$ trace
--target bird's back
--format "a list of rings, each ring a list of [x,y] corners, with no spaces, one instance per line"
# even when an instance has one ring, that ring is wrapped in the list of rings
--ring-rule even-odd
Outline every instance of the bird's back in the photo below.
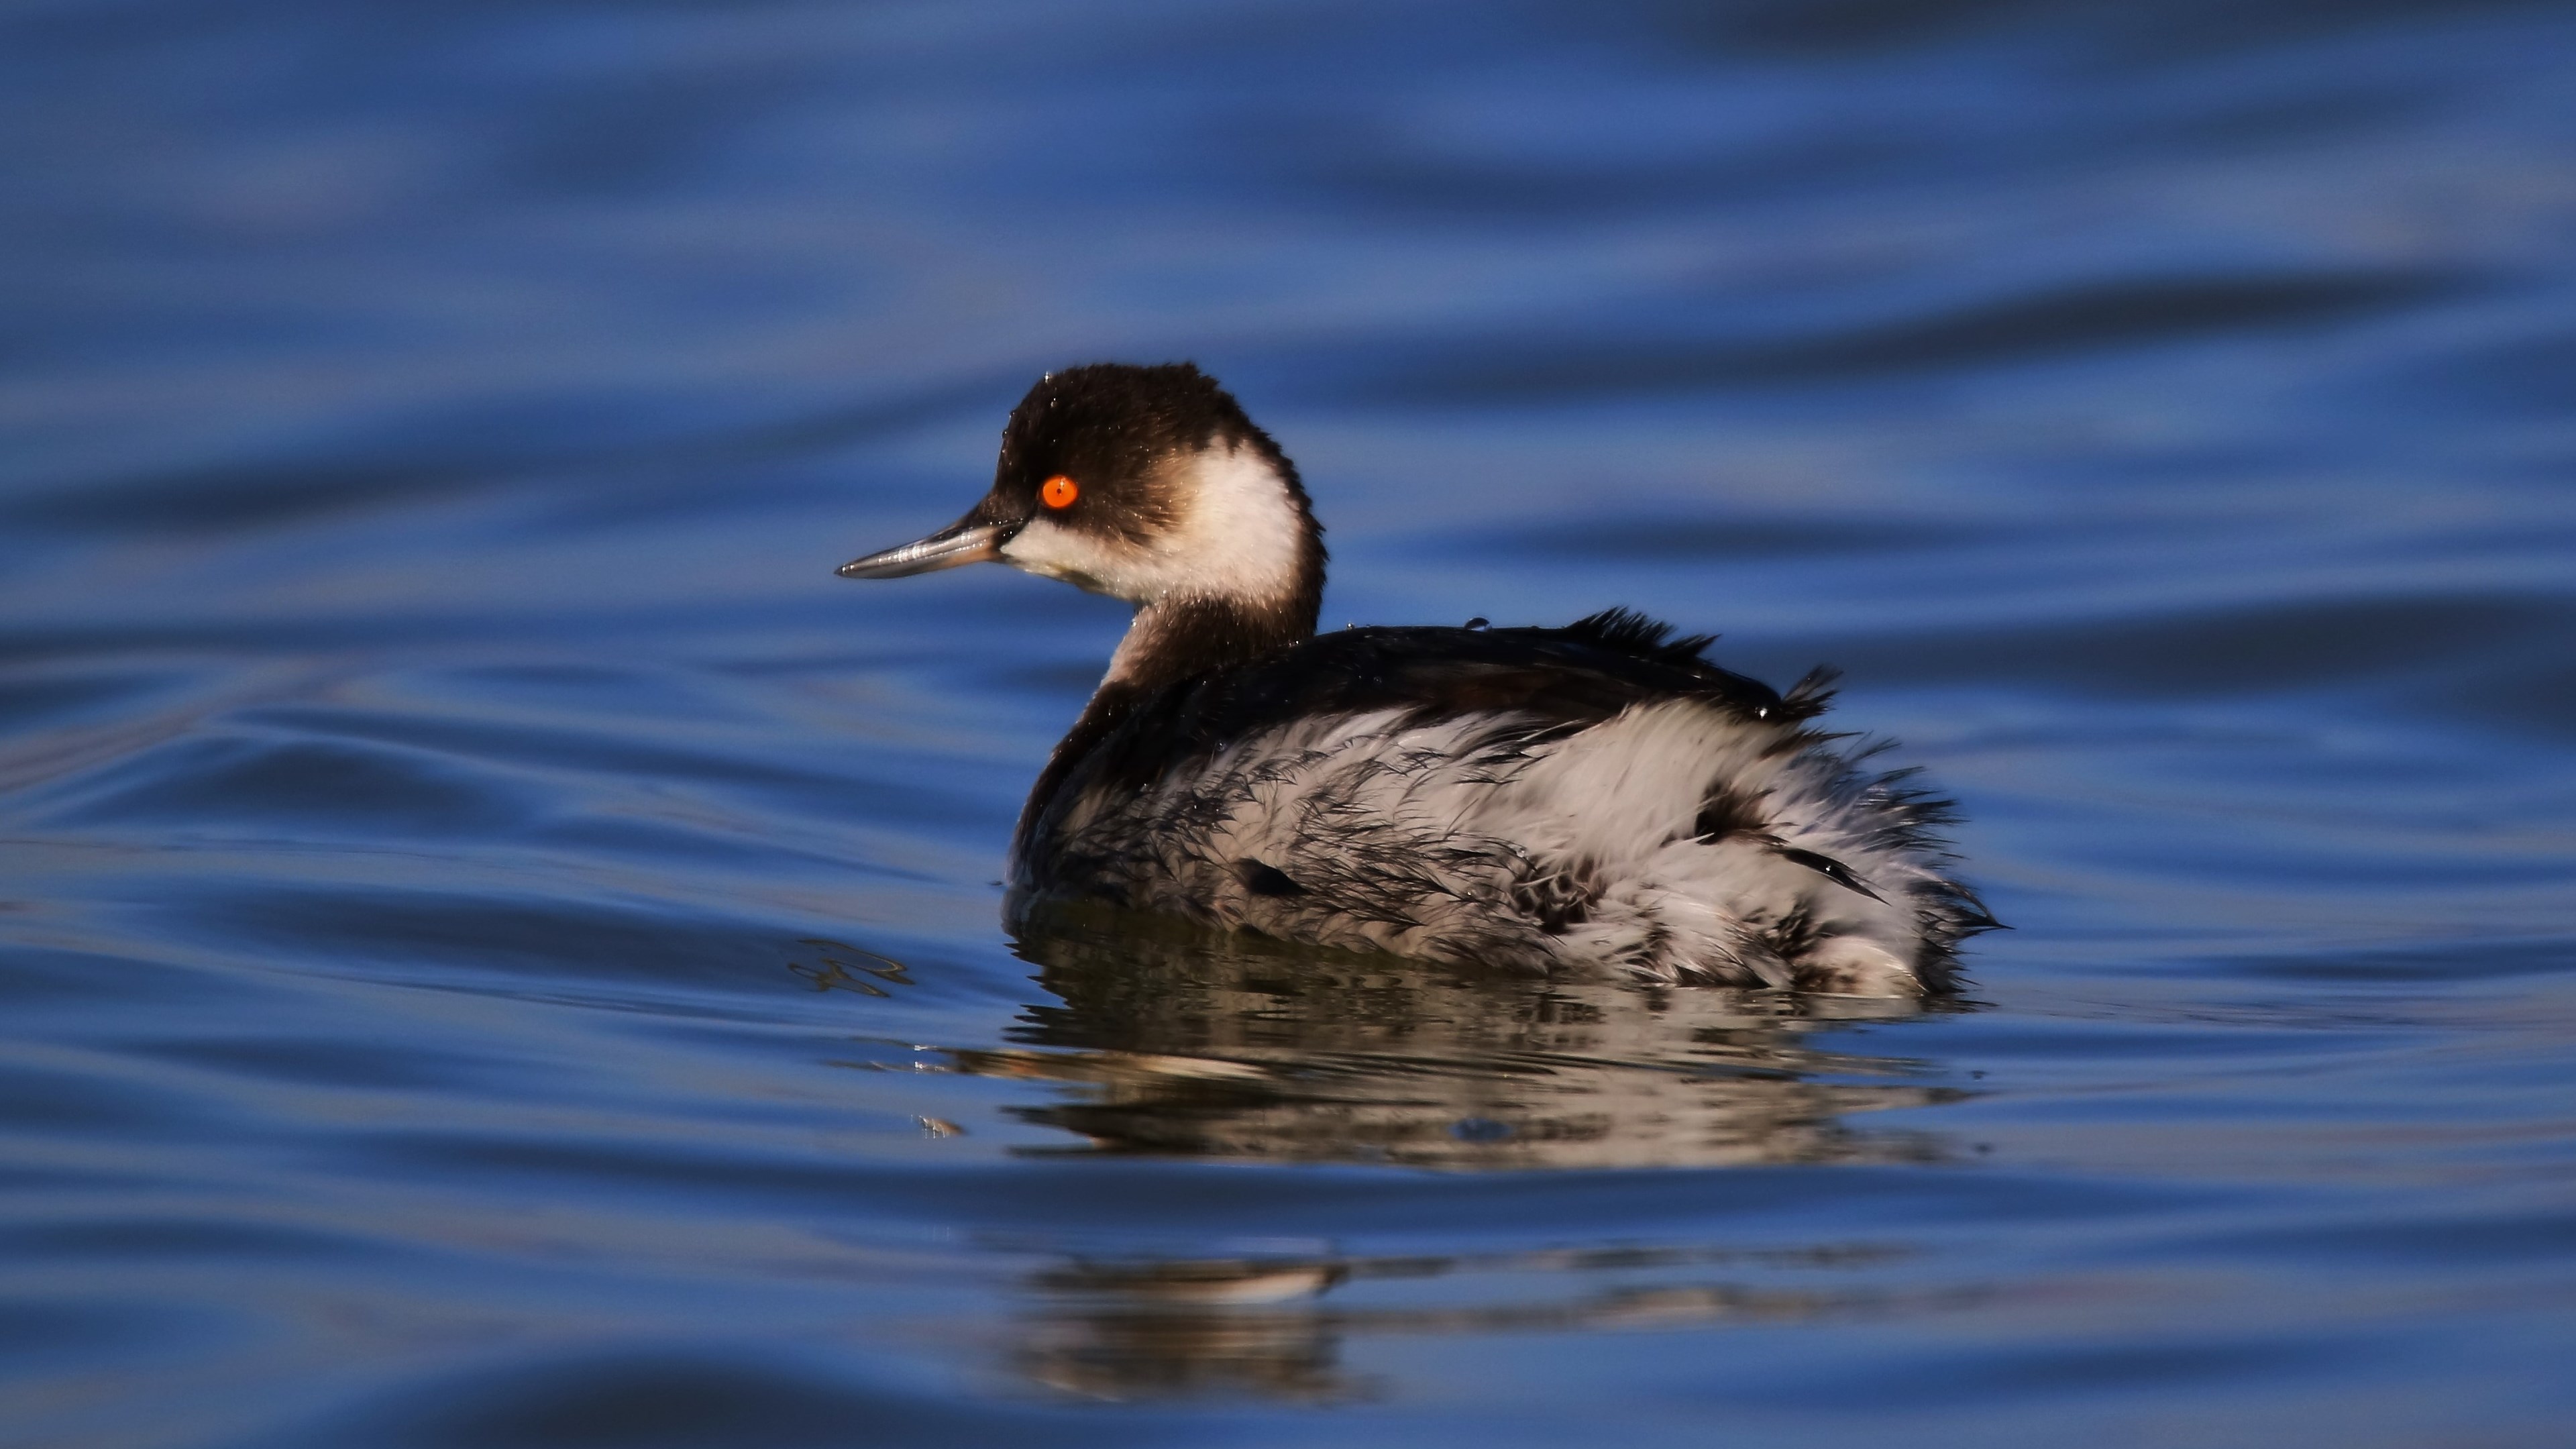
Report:
[[[1885,994],[1946,986],[1956,939],[1988,922],[1971,893],[1948,876],[1937,831],[1946,809],[1811,729],[1828,698],[1821,674],[1782,694],[1706,660],[1707,642],[1615,610],[1562,629],[1368,628],[1323,635],[1096,710],[1068,739],[1027,806],[1014,863],[1014,900],[1088,896],[1295,941],[1534,969],[1606,966],[1644,977]]]

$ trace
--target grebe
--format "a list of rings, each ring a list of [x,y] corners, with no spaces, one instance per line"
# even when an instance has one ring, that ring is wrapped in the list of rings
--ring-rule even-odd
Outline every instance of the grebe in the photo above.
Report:
[[[1956,942],[1994,924],[1971,890],[1948,874],[1947,806],[1810,727],[1830,697],[1824,670],[1782,694],[1703,658],[1709,642],[1616,608],[1561,628],[1371,627],[1315,634],[1327,556],[1297,469],[1226,391],[1193,365],[1096,364],[1045,375],[1009,416],[990,493],[952,527],[840,567],[846,578],[891,578],[993,560],[1131,602],[1138,610],[1096,693],[1039,775],[1015,830],[1006,910],[1016,919],[1043,900],[1087,898],[1315,945],[1541,970],[1608,966],[1646,979],[1877,996],[1924,995],[1954,986]]]

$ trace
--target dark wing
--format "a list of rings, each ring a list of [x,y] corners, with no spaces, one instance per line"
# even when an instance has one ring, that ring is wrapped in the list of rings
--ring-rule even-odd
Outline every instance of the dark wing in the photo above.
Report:
[[[1401,710],[1408,726],[1473,714],[1508,714],[1527,722],[1530,741],[1587,728],[1641,702],[1680,697],[1703,699],[1752,721],[1793,725],[1819,714],[1827,698],[1819,675],[1784,696],[1758,681],[1706,661],[1707,636],[1671,639],[1668,626],[1616,609],[1560,629],[1358,628],[1322,635],[1254,660],[1176,684],[1137,700],[1094,746],[1099,757],[1084,774],[1096,783],[1139,788],[1177,764],[1213,753],[1231,742],[1307,717]]]

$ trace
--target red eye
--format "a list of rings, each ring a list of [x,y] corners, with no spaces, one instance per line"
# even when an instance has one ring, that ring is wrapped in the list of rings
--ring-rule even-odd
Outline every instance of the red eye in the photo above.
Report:
[[[1045,481],[1038,492],[1041,500],[1048,508],[1060,510],[1070,506],[1079,497],[1080,489],[1073,479],[1064,475],[1055,475]]]

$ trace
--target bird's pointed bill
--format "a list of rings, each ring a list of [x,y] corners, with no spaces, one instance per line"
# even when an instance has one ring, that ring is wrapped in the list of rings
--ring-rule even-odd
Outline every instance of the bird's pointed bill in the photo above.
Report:
[[[1000,546],[1009,539],[1009,528],[971,517],[922,539],[855,559],[836,570],[841,577],[870,579],[903,577],[979,562],[996,561],[1001,558]]]

